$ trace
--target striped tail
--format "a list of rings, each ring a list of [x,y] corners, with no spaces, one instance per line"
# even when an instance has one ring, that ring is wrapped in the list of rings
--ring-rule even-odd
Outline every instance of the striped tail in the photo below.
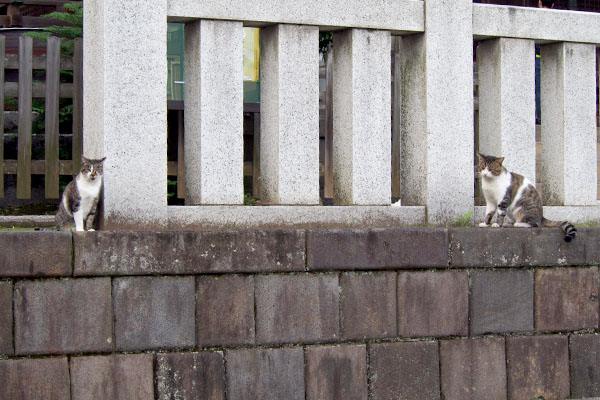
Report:
[[[565,234],[564,239],[565,242],[569,242],[575,238],[577,233],[576,229],[570,222],[566,221],[559,222],[557,221],[553,221],[543,218],[542,223],[543,227],[560,227]]]

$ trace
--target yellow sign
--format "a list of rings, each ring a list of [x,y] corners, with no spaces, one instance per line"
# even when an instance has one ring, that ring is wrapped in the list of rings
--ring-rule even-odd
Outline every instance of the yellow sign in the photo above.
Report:
[[[259,57],[260,53],[259,42],[259,28],[244,28],[243,47],[243,79],[246,81],[253,81],[255,82],[259,80]]]

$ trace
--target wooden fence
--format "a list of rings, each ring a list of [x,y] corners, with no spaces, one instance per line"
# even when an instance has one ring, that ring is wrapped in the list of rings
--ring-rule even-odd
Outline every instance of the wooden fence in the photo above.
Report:
[[[18,97],[18,159],[4,159],[4,140],[0,140],[0,198],[4,196],[4,175],[17,175],[17,186],[16,195],[18,199],[31,199],[31,175],[45,175],[45,198],[50,199],[59,198],[59,175],[73,175],[79,171],[83,144],[83,94],[82,83],[83,77],[82,68],[83,62],[82,39],[76,39],[73,57],[61,55],[59,38],[53,37],[47,41],[46,56],[33,57],[33,41],[32,37],[22,36],[19,40],[19,55],[5,54],[5,38],[0,35],[0,104],[4,105],[5,97]],[[60,98],[73,98],[72,160],[60,160],[59,155],[59,110]],[[32,124],[33,120],[32,103],[34,98],[45,98],[44,144],[45,150],[44,160],[32,160]],[[18,82],[5,82],[5,70],[18,70]],[[61,71],[73,71],[72,83],[61,82]],[[45,70],[45,80],[41,82],[33,79],[33,70]],[[0,137],[4,138],[4,113],[0,113]]]

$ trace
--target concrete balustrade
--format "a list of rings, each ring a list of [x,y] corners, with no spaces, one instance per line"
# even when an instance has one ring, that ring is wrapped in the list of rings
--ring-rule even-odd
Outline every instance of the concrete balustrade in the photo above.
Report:
[[[504,155],[507,166],[535,180],[534,42],[542,45],[542,133],[544,194],[551,214],[577,220],[598,219],[596,157],[596,47],[600,42],[600,14],[474,4],[469,0],[446,2],[427,0],[306,2],[258,0],[250,4],[241,0],[168,0],[133,2],[126,0],[88,0],[85,7],[85,69],[84,146],[87,157],[105,157],[104,228],[252,227],[349,226],[389,226],[401,224],[446,224],[473,210],[475,150]],[[166,207],[166,20],[186,22],[185,115],[186,204],[197,206]],[[243,141],[242,26],[262,26],[261,169],[264,202],[281,206],[250,209],[243,206]],[[318,105],[317,30],[335,30],[333,79],[335,208],[314,207],[318,202]],[[399,61],[395,120],[399,120],[401,207],[391,207],[391,35],[401,35],[395,59]],[[473,88],[473,39],[490,39],[479,44],[480,148],[474,149]]]

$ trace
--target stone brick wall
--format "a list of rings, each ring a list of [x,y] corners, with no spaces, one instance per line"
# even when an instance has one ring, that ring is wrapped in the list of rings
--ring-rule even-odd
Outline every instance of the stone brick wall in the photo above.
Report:
[[[53,232],[0,233],[0,398],[19,399],[471,399],[583,398],[600,396],[600,361],[599,296],[600,228],[581,228],[576,241],[566,244],[557,229],[454,229],[319,230],[190,232],[92,232],[77,234]]]

